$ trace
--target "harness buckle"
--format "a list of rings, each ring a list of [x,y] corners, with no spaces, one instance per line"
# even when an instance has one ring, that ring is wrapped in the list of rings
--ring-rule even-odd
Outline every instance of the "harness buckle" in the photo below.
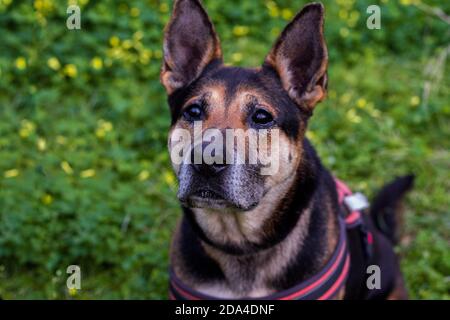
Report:
[[[346,206],[349,210],[350,212],[363,210],[369,207],[369,202],[366,196],[359,192],[357,192],[350,195],[345,196],[344,198],[344,202]]]

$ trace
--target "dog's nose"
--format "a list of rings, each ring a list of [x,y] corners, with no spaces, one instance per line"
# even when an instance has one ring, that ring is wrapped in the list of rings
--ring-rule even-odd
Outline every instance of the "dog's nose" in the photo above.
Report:
[[[200,164],[195,164],[193,165],[196,171],[204,175],[213,175],[217,174],[222,171],[226,169],[227,165],[228,164],[215,164],[217,163],[209,164],[204,163]]]
[[[208,145],[208,143],[203,142],[201,148],[195,148],[192,150],[191,159],[193,166],[198,173],[205,175],[212,175],[217,174],[222,171],[226,169],[227,165],[224,156],[219,156],[219,159],[211,159],[210,158],[208,162],[203,155],[203,153]],[[213,158],[216,156],[214,148],[210,154]],[[196,161],[195,156],[197,152],[197,157],[200,161]],[[222,155],[225,155],[225,150],[223,148]]]

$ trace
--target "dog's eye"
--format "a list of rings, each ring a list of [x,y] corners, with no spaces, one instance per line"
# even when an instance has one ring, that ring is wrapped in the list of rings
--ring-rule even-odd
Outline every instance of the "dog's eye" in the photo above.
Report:
[[[195,121],[202,120],[203,118],[204,113],[202,108],[201,106],[197,104],[193,104],[193,105],[188,106],[183,113],[184,118],[189,121]]]
[[[257,125],[267,125],[271,124],[274,120],[273,116],[267,111],[263,109],[257,109],[253,114],[251,118],[252,122]]]

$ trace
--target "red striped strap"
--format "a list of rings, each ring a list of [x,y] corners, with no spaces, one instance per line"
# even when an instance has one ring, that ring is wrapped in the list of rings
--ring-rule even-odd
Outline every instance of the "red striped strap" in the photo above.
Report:
[[[252,298],[243,298],[243,299],[266,300],[304,300],[333,299],[343,286],[348,275],[349,267],[349,254],[347,249],[345,223],[343,219],[340,219],[340,236],[335,251],[330,259],[322,270],[312,277],[289,289],[264,297],[256,299]],[[177,300],[216,300],[221,298],[204,294],[193,289],[182,282],[171,269],[170,278],[170,298]]]

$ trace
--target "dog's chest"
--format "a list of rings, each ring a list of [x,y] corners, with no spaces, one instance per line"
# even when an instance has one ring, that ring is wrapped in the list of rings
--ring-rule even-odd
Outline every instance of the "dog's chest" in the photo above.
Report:
[[[302,248],[304,240],[307,235],[307,228],[304,227],[309,224],[311,210],[308,208],[297,222],[297,225],[291,233],[279,244],[267,250],[255,254],[239,256],[225,254],[221,251],[204,243],[204,248],[208,256],[215,260],[218,264],[225,278],[222,282],[215,282],[208,284],[198,285],[197,289],[202,292],[214,296],[219,296],[228,298],[255,297],[253,298],[267,296],[276,292],[273,286],[274,281],[284,274],[287,267],[291,264],[292,260]]]
[[[197,290],[205,294],[227,298],[234,299],[245,297],[255,297],[267,296],[276,292],[270,286],[273,274],[271,259],[267,257],[249,258],[242,257],[238,258],[232,258],[219,263],[227,281],[216,282],[209,284],[198,285]]]

